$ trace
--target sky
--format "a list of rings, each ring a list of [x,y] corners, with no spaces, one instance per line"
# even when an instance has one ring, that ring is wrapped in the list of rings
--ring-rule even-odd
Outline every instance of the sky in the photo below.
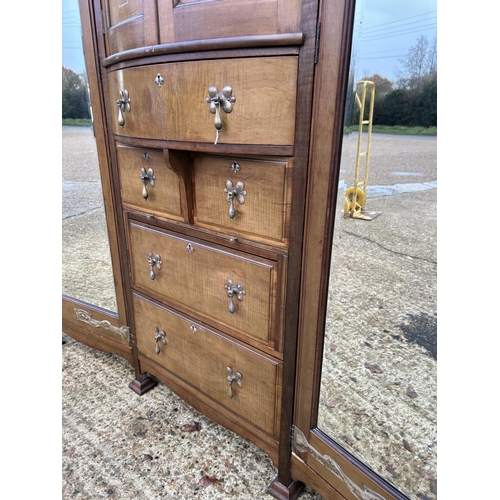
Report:
[[[418,36],[425,35],[431,43],[436,36],[437,28],[437,0],[420,0],[416,1],[400,0],[357,0],[354,27],[354,34],[352,55],[355,61],[356,77],[371,76],[376,73],[390,80],[396,79],[395,67],[399,66],[398,59],[406,55],[410,47],[415,46]]]
[[[81,30],[80,17],[78,4],[78,0],[62,0],[62,31],[61,35],[62,41],[62,66],[71,69],[77,73],[81,73],[85,71]]]

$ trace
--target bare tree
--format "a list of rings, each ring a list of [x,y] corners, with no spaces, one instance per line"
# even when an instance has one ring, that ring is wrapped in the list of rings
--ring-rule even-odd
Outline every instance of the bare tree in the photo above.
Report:
[[[429,42],[428,38],[424,35],[420,35],[417,40],[417,43],[409,49],[407,54],[398,60],[401,66],[395,69],[395,73],[397,77],[397,86],[401,88],[414,89],[419,89],[427,82],[435,78],[437,74],[437,41],[435,37],[433,42]]]

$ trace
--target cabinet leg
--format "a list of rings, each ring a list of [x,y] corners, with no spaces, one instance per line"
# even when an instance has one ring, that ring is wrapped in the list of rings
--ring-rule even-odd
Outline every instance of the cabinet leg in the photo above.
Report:
[[[279,482],[278,478],[276,478],[267,489],[268,493],[279,500],[294,500],[300,495],[305,485],[301,482],[293,481],[288,487]]]
[[[140,378],[134,378],[129,385],[130,388],[139,395],[143,394],[154,388],[158,384],[153,379],[146,375],[144,375]]]

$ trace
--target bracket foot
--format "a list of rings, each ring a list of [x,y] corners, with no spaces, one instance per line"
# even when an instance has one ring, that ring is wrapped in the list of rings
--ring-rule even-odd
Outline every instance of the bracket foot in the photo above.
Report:
[[[276,478],[267,489],[267,493],[268,493],[279,500],[294,500],[300,495],[305,485],[301,482],[293,481],[288,487],[279,482],[278,478]]]
[[[129,385],[129,389],[130,388],[139,395],[142,395],[157,386],[157,382],[145,375],[142,379],[135,378]]]

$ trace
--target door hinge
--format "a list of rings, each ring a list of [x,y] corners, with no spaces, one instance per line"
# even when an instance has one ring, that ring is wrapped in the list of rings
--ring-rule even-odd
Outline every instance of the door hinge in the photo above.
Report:
[[[318,22],[316,26],[315,45],[314,60],[314,64],[317,64],[319,59],[319,52],[320,40],[321,22]]]

